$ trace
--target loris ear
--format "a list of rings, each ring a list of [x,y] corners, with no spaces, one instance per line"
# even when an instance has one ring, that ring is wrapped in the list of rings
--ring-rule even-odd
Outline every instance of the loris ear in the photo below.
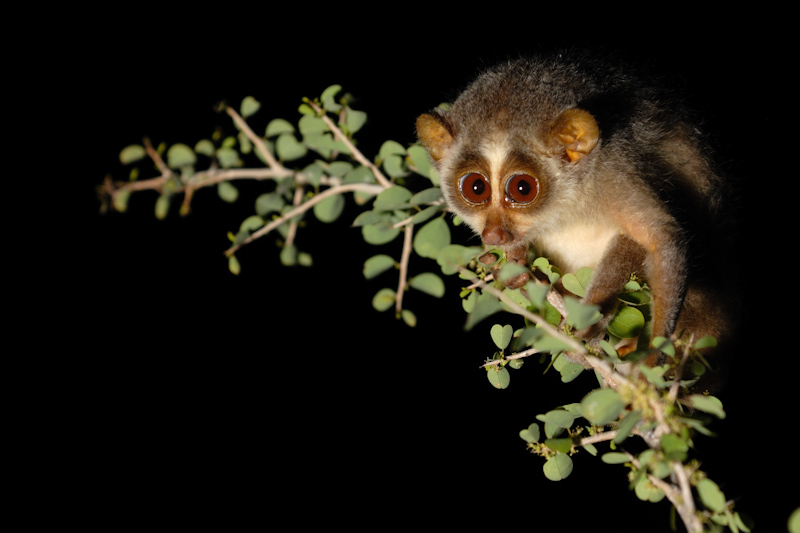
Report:
[[[563,150],[570,161],[576,161],[589,154],[597,145],[599,138],[599,129],[596,121],[590,113],[582,109],[572,108],[564,111],[557,117],[550,129],[550,142],[558,150]]]
[[[454,138],[451,127],[446,117],[437,108],[430,113],[426,113],[418,117],[416,124],[417,136],[434,161],[440,161],[446,154],[453,142]]]

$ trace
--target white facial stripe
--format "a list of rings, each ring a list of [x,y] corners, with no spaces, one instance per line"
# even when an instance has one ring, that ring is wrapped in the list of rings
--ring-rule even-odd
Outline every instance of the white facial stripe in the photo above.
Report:
[[[505,160],[510,150],[510,144],[508,135],[503,132],[497,132],[486,139],[481,147],[481,152],[488,162],[491,173],[489,177],[492,190],[492,203],[500,202],[505,194],[502,188],[500,171]]]

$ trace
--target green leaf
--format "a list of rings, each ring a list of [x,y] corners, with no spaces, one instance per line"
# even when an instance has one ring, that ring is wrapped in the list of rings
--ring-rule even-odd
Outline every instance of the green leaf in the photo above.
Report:
[[[559,371],[561,375],[561,381],[564,383],[568,383],[572,381],[578,377],[582,373],[585,368],[581,364],[575,363],[568,363],[562,367]]]
[[[464,329],[469,330],[484,319],[498,312],[502,309],[497,298],[488,293],[481,293],[476,299],[472,310],[469,314]]]
[[[614,389],[604,388],[590,392],[581,402],[581,415],[595,425],[602,426],[609,424],[618,418],[625,406],[625,404]]]
[[[500,350],[504,350],[508,347],[513,335],[513,328],[509,325],[504,325],[496,324],[491,327],[490,334],[492,339],[495,344]]]
[[[215,152],[215,148],[213,143],[207,139],[202,139],[196,143],[194,149],[195,153],[199,153],[208,157],[213,157]]]
[[[288,267],[293,266],[297,264],[297,248],[293,245],[285,245],[281,250],[280,256],[280,260],[283,265]]]
[[[285,204],[283,199],[279,193],[263,193],[256,199],[255,208],[257,214],[263,217],[273,212],[281,212]]]
[[[332,112],[338,112],[342,107],[340,104],[336,102],[335,97],[342,89],[342,85],[334,84],[325,89],[320,97],[320,101],[325,109]]]
[[[126,147],[120,152],[119,157],[121,164],[129,164],[137,161],[142,159],[146,156],[146,152],[145,148],[139,145],[131,145]]]
[[[238,197],[238,192],[237,188],[230,183],[231,182],[223,181],[218,183],[217,190],[218,194],[222,200],[226,202],[231,203],[235,202]]]
[[[345,126],[350,136],[360,130],[366,122],[367,118],[367,114],[362,111],[358,111],[348,107],[345,113]]]
[[[260,102],[251,96],[246,96],[243,100],[240,107],[240,114],[243,118],[247,118],[257,112],[261,105]]]
[[[700,339],[695,343],[694,348],[697,349],[701,349],[706,348],[713,347],[717,346],[717,341],[715,337],[711,336],[707,336]]]
[[[235,275],[239,274],[241,270],[240,264],[234,254],[228,257],[228,265],[229,271]]]
[[[475,246],[471,247],[455,244],[451,244],[439,250],[436,260],[445,275],[451,275],[457,273],[459,267],[466,267],[475,256],[482,251],[482,248]]]
[[[586,328],[600,320],[603,316],[599,311],[599,306],[583,304],[578,300],[573,297],[567,296],[563,299],[568,314],[567,319],[568,323],[578,330]]]
[[[578,269],[575,273],[575,275],[578,280],[580,284],[584,289],[588,288],[590,282],[593,274],[593,270],[587,267],[583,267]]]
[[[240,149],[241,153],[245,154],[249,154],[252,150],[252,143],[247,135],[244,131],[240,131],[238,135],[237,135],[239,142]]]
[[[535,443],[539,441],[540,435],[540,430],[538,424],[533,423],[526,429],[521,430],[519,434],[522,439],[529,443]]]
[[[278,118],[273,120],[268,123],[266,130],[265,137],[272,137],[277,136],[284,133],[294,133],[295,127],[289,122],[283,119]]]
[[[276,139],[275,147],[278,158],[283,161],[290,161],[302,158],[307,152],[307,148],[295,138],[294,134],[288,133],[283,133]]]
[[[342,177],[354,170],[352,163],[344,161],[333,161],[328,166],[328,173],[332,176],[338,177]]]
[[[380,245],[388,243],[395,239],[400,234],[400,230],[398,228],[394,228],[390,221],[384,219],[378,222],[362,226],[362,235],[365,241],[366,242],[373,245]]]
[[[170,205],[170,195],[166,194],[162,194],[157,198],[155,205],[155,214],[156,218],[160,220],[164,220],[167,216]]]
[[[546,333],[541,336],[541,338],[532,344],[533,347],[543,352],[548,352],[552,354],[557,354],[570,348],[571,347],[560,339]]]
[[[553,481],[557,481],[565,479],[572,473],[573,467],[573,462],[569,456],[559,453],[547,460],[543,466],[544,476]]]
[[[702,503],[710,510],[716,512],[722,512],[725,508],[725,504],[726,500],[724,495],[717,484],[710,479],[706,478],[698,483],[696,487]]]
[[[395,260],[391,257],[381,253],[380,255],[376,255],[366,260],[363,267],[363,274],[366,279],[371,279],[377,276],[387,270],[393,268],[396,264]]]
[[[433,259],[435,260],[442,249],[451,244],[451,236],[449,227],[445,220],[440,217],[432,220],[424,225],[417,231],[413,241],[413,249],[419,256]]]
[[[421,175],[428,178],[435,185],[439,185],[439,179],[438,175],[431,165],[427,151],[422,146],[414,145],[408,148],[407,152],[415,171]]]
[[[679,435],[673,433],[669,433],[662,436],[660,441],[663,451],[666,455],[668,460],[682,462],[686,459],[689,448],[687,441]]]
[[[713,415],[721,419],[725,418],[726,414],[723,408],[722,402],[717,398],[713,396],[707,396],[700,394],[694,394],[685,399],[685,403],[696,409]]]
[[[437,202],[443,199],[440,187],[431,187],[414,194],[408,202],[411,205],[418,205]]]
[[[324,158],[329,160],[332,156],[334,151],[344,154],[349,154],[349,148],[341,141],[337,140],[329,133],[319,133],[315,134],[307,134],[303,136],[303,141],[304,145],[320,154]]]
[[[789,533],[800,533],[800,508],[797,508],[792,512],[788,521],[788,529]]]
[[[670,384],[663,377],[668,368],[667,366],[648,367],[645,365],[640,365],[639,370],[649,382],[658,388],[665,388]]]
[[[321,201],[313,206],[313,212],[317,219],[325,223],[329,223],[333,222],[339,218],[343,211],[345,206],[345,198],[340,194],[336,194]]]
[[[428,294],[435,297],[439,298],[443,296],[445,291],[445,285],[440,277],[433,273],[423,273],[411,278],[408,282],[410,287]]]
[[[494,387],[498,389],[503,389],[507,388],[510,382],[510,374],[507,369],[499,365],[495,365],[487,367],[487,378]]]
[[[176,169],[185,166],[194,164],[196,161],[196,156],[190,147],[184,144],[178,143],[170,147],[167,152],[167,165],[171,168]]]
[[[343,177],[342,180],[342,184],[357,183],[375,183],[375,178],[372,172],[367,166],[360,165],[348,171]]]
[[[608,325],[608,332],[620,338],[632,338],[636,337],[644,326],[645,320],[641,311],[634,307],[626,306],[622,306]]]
[[[309,253],[299,252],[297,255],[297,263],[302,266],[307,267],[312,266],[313,262],[312,257]]]
[[[642,306],[650,303],[651,297],[648,292],[639,290],[640,291],[636,291],[625,293],[619,295],[619,299],[624,302],[630,305],[638,306]]]
[[[573,442],[571,438],[555,438],[553,439],[546,439],[544,443],[547,447],[554,451],[566,454],[571,450]]]
[[[626,415],[620,422],[617,428],[618,432],[615,438],[613,439],[615,444],[621,444],[630,434],[641,418],[641,411],[635,410]]]
[[[577,296],[581,298],[585,296],[585,288],[581,284],[576,275],[572,273],[566,273],[562,278],[562,283],[565,288],[572,293]]]
[[[385,311],[393,307],[396,301],[396,291],[387,288],[379,290],[373,298],[372,303],[373,307],[378,311]]]
[[[321,117],[310,115],[304,115],[298,122],[298,127],[299,131],[303,137],[313,136],[325,133],[329,131],[329,127]]]
[[[389,217],[386,215],[377,211],[372,210],[370,211],[365,211],[356,216],[352,224],[353,227],[360,227],[377,224],[384,222],[388,223]]]
[[[412,216],[411,223],[417,225],[422,223],[437,215],[439,213],[445,208],[440,205],[431,205],[418,212]]]
[[[233,168],[242,166],[242,162],[236,149],[229,147],[221,147],[216,152],[216,157],[219,163],[222,168]]]
[[[128,200],[129,200],[131,192],[129,189],[121,189],[117,190],[113,197],[113,206],[115,210],[121,213],[125,212],[127,209]]]
[[[382,145],[379,150],[378,156],[381,160],[385,160],[393,155],[406,156],[406,149],[402,145],[395,141],[391,140],[386,140]]]
[[[663,492],[652,484],[646,475],[640,475],[636,480],[634,487],[634,491],[636,495],[640,500],[655,503],[662,500],[665,496]]]
[[[251,215],[241,222],[239,229],[240,232],[251,232],[256,230],[263,226],[265,223],[264,219],[260,216],[256,215]]]
[[[403,309],[401,312],[401,317],[406,324],[410,327],[415,327],[417,322],[416,314],[407,309]]]
[[[537,415],[536,419],[559,428],[570,428],[576,418],[575,414],[563,409],[554,409],[543,415]]]
[[[630,461],[629,457],[625,454],[620,452],[609,452],[602,455],[601,458],[602,461],[607,464],[622,464],[626,463]]]
[[[512,279],[517,276],[521,274],[529,272],[528,268],[518,263],[514,262],[507,262],[501,269],[498,276],[499,280],[505,285]]]
[[[372,209],[384,211],[389,211],[404,207],[412,196],[412,192],[402,186],[394,185],[384,190],[376,196]]]

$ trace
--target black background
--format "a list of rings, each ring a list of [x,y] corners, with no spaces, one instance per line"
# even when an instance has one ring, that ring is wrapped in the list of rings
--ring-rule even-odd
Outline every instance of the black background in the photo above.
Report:
[[[368,157],[387,139],[413,143],[416,115],[454,96],[481,69],[503,59],[564,46],[605,46],[676,79],[703,117],[724,168],[742,183],[742,262],[749,273],[741,290],[749,302],[748,330],[725,402],[729,417],[716,425],[720,439],[697,438],[697,455],[739,510],[756,518],[759,531],[779,531],[798,500],[787,495],[798,466],[793,444],[781,443],[797,403],[792,385],[797,379],[777,361],[792,355],[756,351],[774,310],[759,272],[771,263],[769,237],[796,229],[776,218],[774,203],[790,195],[784,127],[788,90],[784,48],[766,19],[653,23],[652,17],[611,26],[588,15],[583,26],[544,14],[521,21],[475,17],[465,23],[432,12],[402,23],[321,9],[255,16],[244,9],[208,14],[187,11],[149,13],[128,21],[119,13],[80,27],[50,59],[70,72],[59,84],[61,130],[73,155],[53,178],[59,198],[69,199],[69,213],[57,222],[58,241],[68,244],[53,267],[52,321],[65,328],[59,343],[79,350],[58,360],[59,385],[54,420],[62,450],[56,461],[63,496],[78,496],[68,516],[89,526],[214,524],[228,530],[243,522],[270,526],[280,517],[299,527],[312,524],[375,529],[403,526],[454,527],[481,521],[501,527],[555,523],[570,531],[610,523],[618,531],[668,531],[669,504],[644,504],[628,491],[624,470],[580,453],[571,478],[557,483],[544,479],[541,459],[527,453],[517,433],[543,412],[580,398],[594,385],[589,377],[564,385],[534,360],[513,374],[509,390],[492,389],[479,366],[494,350],[487,331],[492,321],[465,335],[455,279],[442,300],[409,291],[405,303],[420,319],[415,330],[370,307],[374,292],[397,282],[391,275],[366,282],[360,272],[363,261],[377,252],[399,254],[399,243],[380,249],[365,248],[358,231],[343,220],[329,226],[310,220],[296,243],[315,257],[313,268],[281,267],[273,238],[267,237],[238,253],[243,273],[231,276],[222,253],[263,184],[242,184],[239,202],[225,205],[211,189],[197,193],[190,216],[157,221],[153,215],[155,193],[134,194],[127,213],[100,215],[95,189],[107,173],[122,179],[118,150],[148,135],[155,143],[196,142],[220,126],[233,133],[229,120],[212,110],[220,99],[236,105],[248,94],[263,102],[252,122],[258,132],[275,116],[296,121],[299,102],[337,82],[359,99],[353,106],[368,113],[369,121],[358,137]],[[412,259],[413,271],[436,270],[435,263]],[[466,243],[470,235],[455,233],[454,239]]]

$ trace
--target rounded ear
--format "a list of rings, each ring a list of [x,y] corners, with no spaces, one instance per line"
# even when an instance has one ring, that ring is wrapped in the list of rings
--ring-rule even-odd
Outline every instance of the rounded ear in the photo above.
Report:
[[[555,120],[550,129],[550,142],[560,150],[564,150],[566,156],[571,161],[576,161],[589,154],[595,147],[599,140],[599,129],[596,121],[590,113],[582,109],[572,108],[564,111]]]
[[[437,109],[433,111],[419,116],[416,122],[416,129],[419,140],[426,149],[434,161],[439,161],[444,157],[452,144],[454,139],[451,126],[442,112]]]

